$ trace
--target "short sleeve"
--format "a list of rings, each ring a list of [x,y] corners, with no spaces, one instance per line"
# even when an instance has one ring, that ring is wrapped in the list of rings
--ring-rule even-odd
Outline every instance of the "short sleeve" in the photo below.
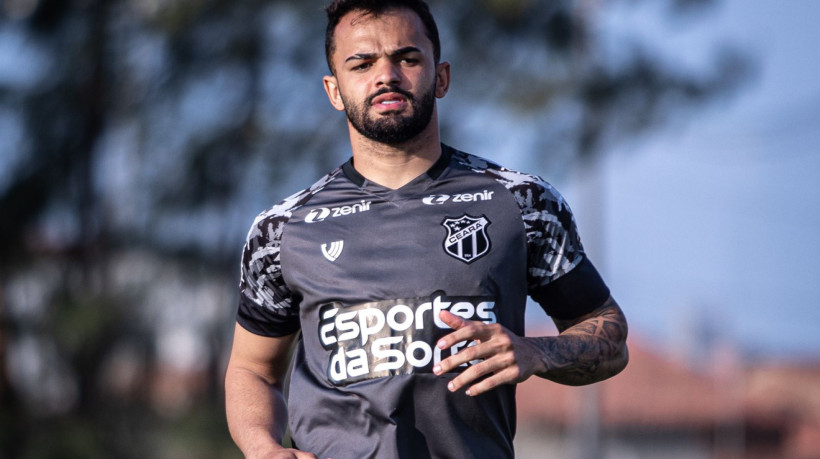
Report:
[[[526,232],[528,260],[527,275],[528,294],[551,316],[558,319],[571,319],[587,314],[605,302],[609,296],[609,290],[593,265],[587,258],[583,248],[572,212],[562,196],[551,185],[536,177],[519,184],[511,189],[520,206]]]
[[[248,234],[243,251],[239,286],[240,296],[236,321],[244,328],[253,333],[264,336],[286,336],[299,330],[298,303],[284,281],[282,271],[280,250],[282,237],[288,218],[288,214],[275,207],[257,217]]]

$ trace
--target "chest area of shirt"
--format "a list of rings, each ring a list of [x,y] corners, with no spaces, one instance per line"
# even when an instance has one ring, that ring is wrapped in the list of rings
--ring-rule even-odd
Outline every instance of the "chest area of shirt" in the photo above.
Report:
[[[481,187],[456,193],[437,191],[406,197],[400,200],[386,200],[376,196],[348,194],[345,198],[326,201],[320,200],[299,210],[291,220],[283,238],[283,261],[293,262],[297,260],[315,266],[330,264],[349,269],[358,265],[384,265],[395,263],[423,264],[432,262],[458,265],[469,265],[494,258],[495,252],[507,250],[510,243],[518,243],[524,229],[520,211],[503,189]]]

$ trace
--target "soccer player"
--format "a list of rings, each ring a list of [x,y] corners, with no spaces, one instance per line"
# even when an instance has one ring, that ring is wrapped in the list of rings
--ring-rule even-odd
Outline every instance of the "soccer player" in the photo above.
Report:
[[[510,458],[514,456],[515,385],[534,375],[564,384],[579,385],[600,381],[622,371],[627,361],[625,317],[583,250],[570,208],[556,190],[538,177],[514,171],[440,143],[436,101],[449,91],[450,65],[441,61],[437,28],[425,2],[418,0],[335,0],[327,9],[326,55],[331,74],[322,80],[331,105],[347,115],[353,158],[312,185],[258,215],[250,230],[242,256],[239,306],[233,346],[226,376],[226,408],[230,433],[248,458]],[[528,295],[558,324],[559,336],[524,337],[524,308]],[[294,351],[287,404],[283,394],[292,346]],[[289,427],[294,448],[281,445]]]

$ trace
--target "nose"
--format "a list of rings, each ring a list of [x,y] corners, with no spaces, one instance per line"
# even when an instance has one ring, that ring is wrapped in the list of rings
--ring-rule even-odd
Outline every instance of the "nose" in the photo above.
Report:
[[[400,82],[402,77],[398,63],[393,62],[391,59],[380,59],[377,63],[377,80],[376,82],[377,86],[388,85],[394,85]]]

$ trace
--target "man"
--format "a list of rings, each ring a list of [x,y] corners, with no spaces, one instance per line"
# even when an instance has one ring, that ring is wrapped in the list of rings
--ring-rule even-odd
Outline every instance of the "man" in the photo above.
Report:
[[[575,386],[599,381],[618,373],[627,363],[625,318],[582,249],[571,212],[559,194],[540,178],[512,171],[441,144],[435,99],[446,95],[450,81],[450,64],[440,61],[440,46],[435,23],[423,1],[335,0],[328,8],[326,52],[331,73],[323,83],[332,106],[347,114],[353,158],[314,184],[261,214],[251,228],[243,255],[240,302],[232,352],[226,376],[227,416],[232,437],[248,458],[513,458],[516,384],[534,375]],[[523,337],[526,295],[538,302],[558,325],[560,336]],[[282,392],[293,343],[295,347],[287,407]],[[294,449],[281,446],[287,426],[291,432]]]

